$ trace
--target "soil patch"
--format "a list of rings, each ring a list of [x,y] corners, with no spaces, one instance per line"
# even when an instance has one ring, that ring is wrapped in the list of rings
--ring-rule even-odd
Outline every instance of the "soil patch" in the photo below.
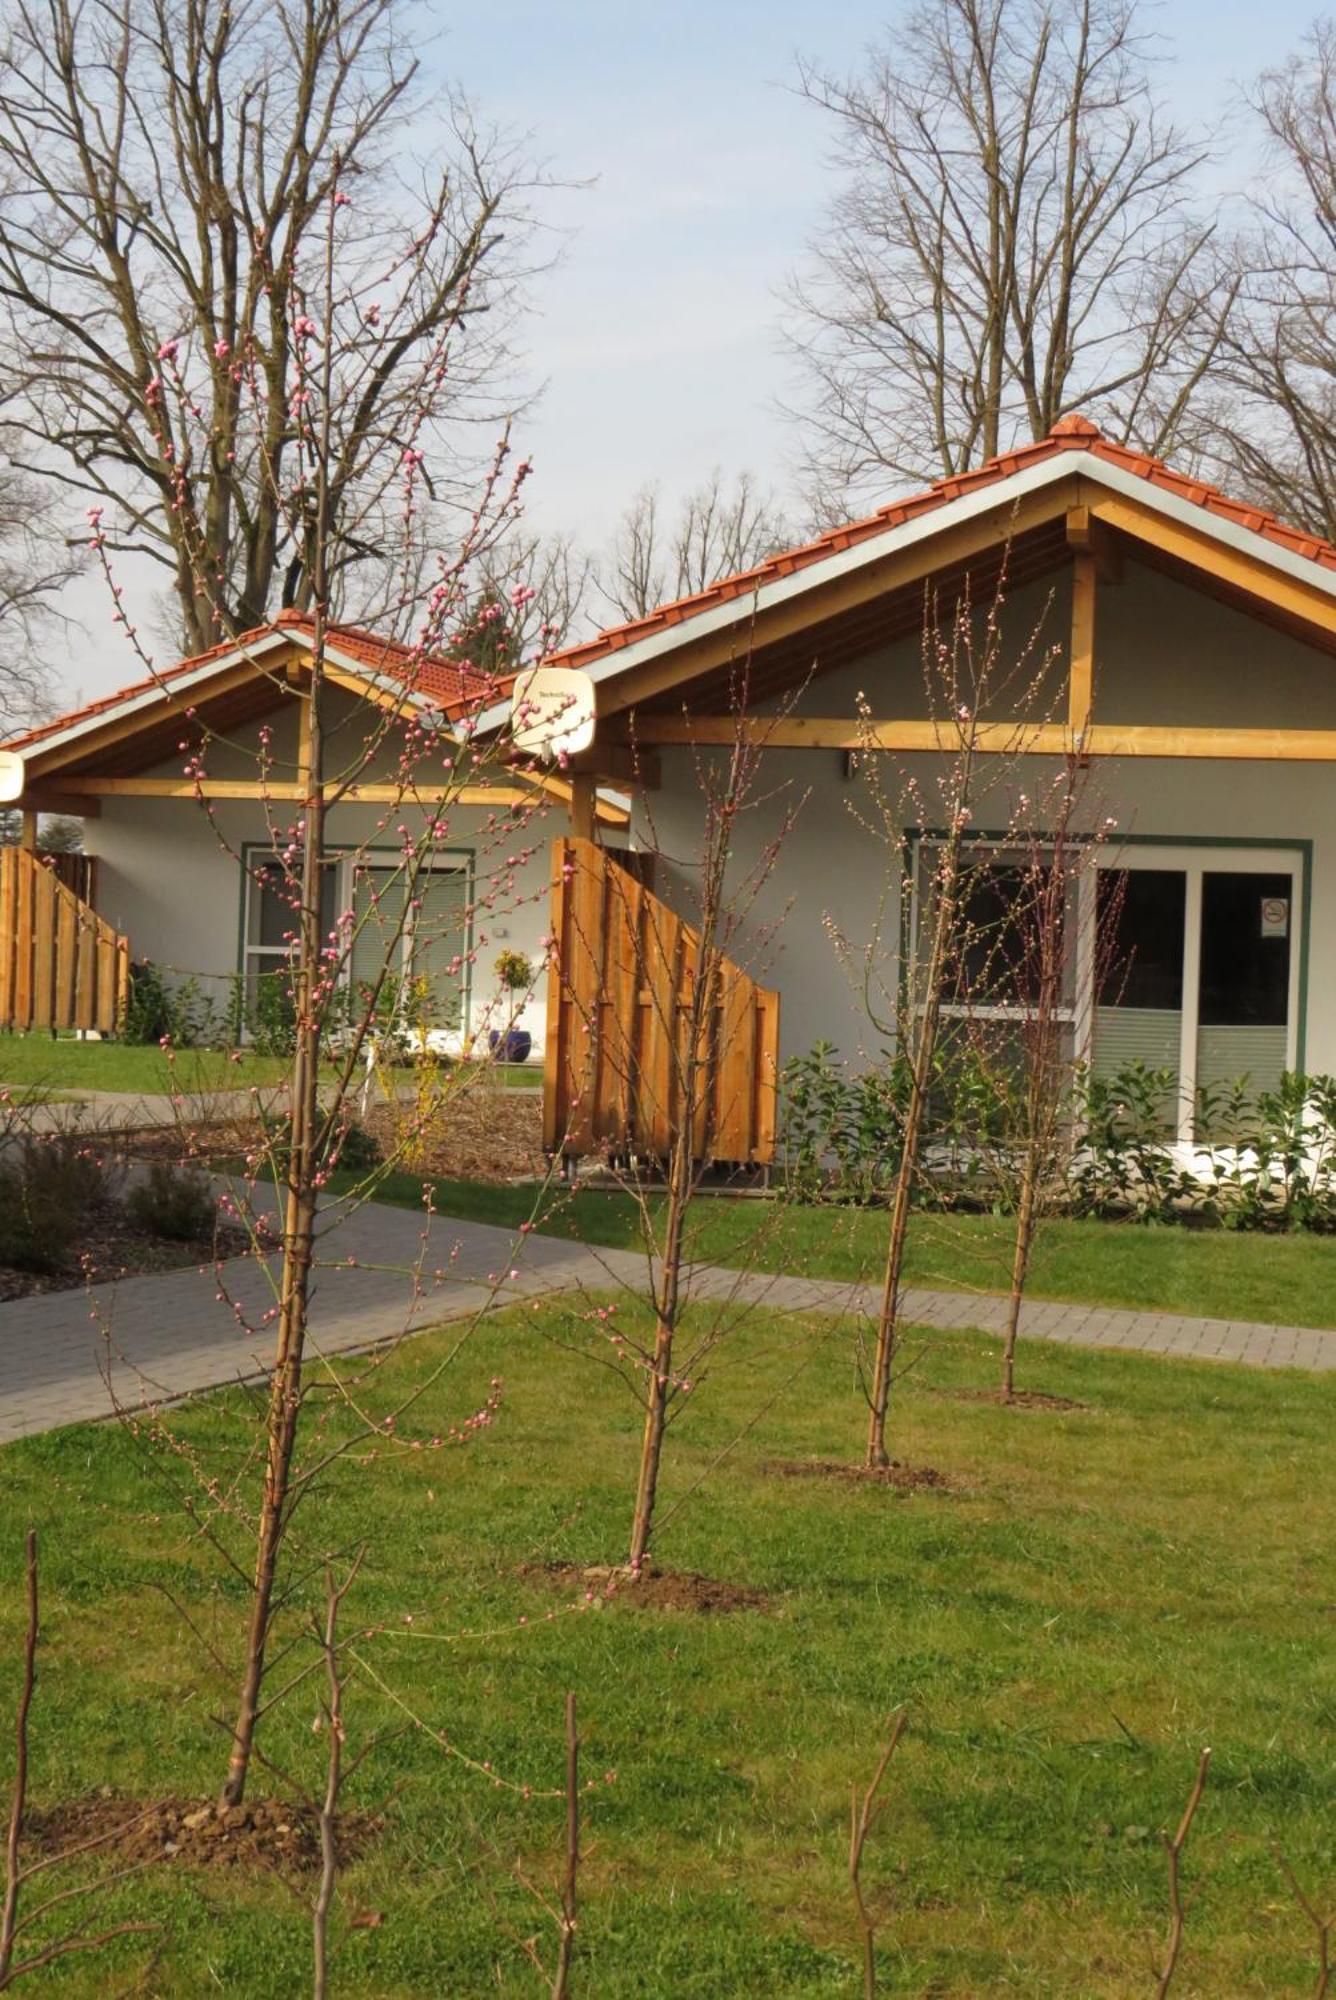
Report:
[[[646,1568],[635,1577],[627,1569],[559,1563],[522,1566],[521,1573],[526,1579],[554,1583],[595,1600],[625,1603],[638,1608],[715,1614],[768,1609],[770,1601],[764,1592],[694,1573]]]
[[[1033,1391],[1018,1391],[1008,1400],[1000,1389],[943,1388],[934,1387],[928,1393],[953,1400],[989,1403],[1005,1407],[1062,1412],[1088,1411],[1091,1406],[1065,1397]]]
[[[510,1089],[486,1074],[486,1065],[477,1065],[482,1074],[463,1080],[457,1088],[445,1083],[439,1104],[423,1111],[421,1131],[412,1138],[404,1165],[424,1175],[502,1183],[544,1176],[548,1168],[542,1149],[542,1094]],[[398,1156],[420,1118],[410,1092],[397,1106],[374,1105],[360,1122],[380,1144],[386,1158]]]
[[[320,1865],[319,1822],[313,1808],[267,1799],[224,1810],[211,1801],[187,1798],[146,1801],[96,1795],[46,1808],[31,1807],[25,1817],[25,1836],[34,1850],[49,1858],[94,1840],[100,1844],[92,1851],[126,1865],[163,1861],[193,1867],[311,1871]],[[346,1862],[365,1850],[382,1823],[370,1813],[340,1814],[338,1845],[340,1862]]]
[[[963,1482],[932,1466],[912,1466],[898,1461],[884,1468],[872,1468],[837,1460],[776,1460],[764,1463],[762,1472],[781,1478],[814,1478],[840,1481],[846,1483],[879,1485],[907,1493],[918,1491],[959,1491]]]
[[[204,1241],[186,1242],[157,1235],[136,1223],[119,1203],[113,1200],[99,1206],[81,1226],[73,1263],[54,1271],[34,1272],[0,1264],[0,1302],[83,1287],[89,1278],[102,1285],[130,1276],[212,1264],[215,1258],[241,1255],[251,1247],[244,1230],[224,1227]]]

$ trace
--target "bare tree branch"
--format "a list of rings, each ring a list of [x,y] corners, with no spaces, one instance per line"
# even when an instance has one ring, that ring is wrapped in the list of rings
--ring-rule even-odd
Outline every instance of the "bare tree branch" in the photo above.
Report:
[[[1159,454],[1177,439],[1214,350],[1230,290],[1210,252],[1212,226],[1193,218],[1190,204],[1205,151],[1164,120],[1152,87],[1154,47],[1139,27],[1133,0],[922,0],[856,76],[844,79],[802,64],[799,91],[830,120],[839,186],[807,270],[789,289],[798,324],[791,337],[812,385],[802,416],[807,470],[819,510],[847,509],[849,495],[960,473],[1014,443],[1044,436],[1062,414],[1081,406],[1111,432]]]

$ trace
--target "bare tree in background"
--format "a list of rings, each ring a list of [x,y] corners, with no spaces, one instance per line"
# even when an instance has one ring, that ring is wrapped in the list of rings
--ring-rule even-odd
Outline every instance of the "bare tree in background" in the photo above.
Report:
[[[596,566],[600,594],[622,619],[641,618],[660,604],[699,592],[720,578],[748,569],[793,542],[795,535],[771,497],[760,490],[751,474],[740,473],[730,487],[717,467],[701,485],[687,495],[675,513],[667,516],[656,487],[644,487],[622,515],[605,560]]]
[[[356,478],[373,440],[422,441],[417,404],[424,354],[442,356],[432,423],[489,415],[485,394],[503,370],[522,230],[520,171],[499,141],[480,133],[460,100],[430,104],[431,153],[415,186],[393,173],[394,154],[422,100],[404,0],[105,0],[15,0],[0,66],[0,296],[8,318],[10,417],[32,471],[105,505],[108,546],[149,556],[171,577],[185,648],[197,651],[287,605],[313,606],[313,530],[281,504],[301,414],[288,401],[301,325],[300,299],[317,282],[327,204],[337,181],[350,213],[348,266],[356,265],[375,369],[353,368],[333,415],[326,556],[330,611],[357,616],[349,567],[378,555],[388,530],[383,488],[367,499]],[[154,391],[167,359],[187,383],[185,405]],[[447,336],[470,320],[467,358],[443,363]],[[398,337],[387,347],[376,327],[392,320]]]
[[[16,440],[0,425],[0,735],[40,721],[49,695],[50,678],[35,648],[44,628],[60,620],[58,593],[77,573],[82,563],[53,531],[39,483],[12,462]]]
[[[830,120],[840,183],[808,271],[791,289],[799,320],[793,339],[813,387],[803,418],[807,466],[818,504],[828,510],[856,492],[961,473],[1014,443],[1044,436],[1062,414],[1081,407],[1110,431],[1160,455],[1179,441],[1213,352],[1231,291],[1211,250],[1212,227],[1191,213],[1203,151],[1163,118],[1153,85],[1155,49],[1128,0],[921,0],[855,77],[844,79],[805,63],[798,87]]]
[[[1269,145],[1269,171],[1257,177],[1251,229],[1236,247],[1240,301],[1217,360],[1213,456],[1237,489],[1240,477],[1260,501],[1324,537],[1336,536],[1336,23],[1320,20],[1290,62],[1262,76],[1252,99]]]

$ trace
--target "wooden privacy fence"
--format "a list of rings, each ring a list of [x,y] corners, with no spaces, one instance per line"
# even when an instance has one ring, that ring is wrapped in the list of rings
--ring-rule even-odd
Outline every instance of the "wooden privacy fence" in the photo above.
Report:
[[[0,1030],[95,1029],[105,1033],[114,1031],[122,1021],[129,990],[129,944],[34,853],[15,847],[0,848]]]
[[[552,918],[555,963],[549,975],[544,1085],[544,1141],[547,1151],[572,1156],[635,1154],[663,1159],[680,1125],[691,1005],[700,951],[699,935],[612,856],[583,838],[561,838],[553,843]],[[714,1005],[699,1057],[705,1068],[698,1091],[695,1141],[699,1156],[720,1162],[769,1164],[775,1152],[780,999],[725,958],[718,965]]]

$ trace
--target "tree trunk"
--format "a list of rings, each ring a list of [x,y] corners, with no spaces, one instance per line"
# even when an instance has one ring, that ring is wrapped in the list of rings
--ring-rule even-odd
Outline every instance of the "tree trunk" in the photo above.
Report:
[[[680,1288],[680,1269],[692,1170],[691,1126],[695,1121],[688,1117],[674,1149],[670,1179],[669,1204],[657,1303],[655,1336],[648,1389],[629,1560],[631,1570],[639,1572],[648,1557],[668,1407]]]
[[[268,1405],[266,1478],[258,1532],[252,1603],[244,1665],[227,1775],[219,1797],[222,1807],[237,1806],[244,1796],[257,1725],[280,1550],[286,1528],[290,1476],[301,1405],[304,1354],[317,1201],[318,1088],[322,1006],[320,909],[325,817],[321,715],[323,620],[318,619],[314,642],[302,875],[300,945],[296,972],[295,1043],[291,1076],[291,1126],[283,1234],[283,1258],[275,1358]]]
[[[1003,1354],[1003,1398],[1008,1405],[1014,1401],[1014,1366],[1020,1316],[1037,1219],[1037,1163],[1032,1147],[1025,1162],[1019,1198]]]

